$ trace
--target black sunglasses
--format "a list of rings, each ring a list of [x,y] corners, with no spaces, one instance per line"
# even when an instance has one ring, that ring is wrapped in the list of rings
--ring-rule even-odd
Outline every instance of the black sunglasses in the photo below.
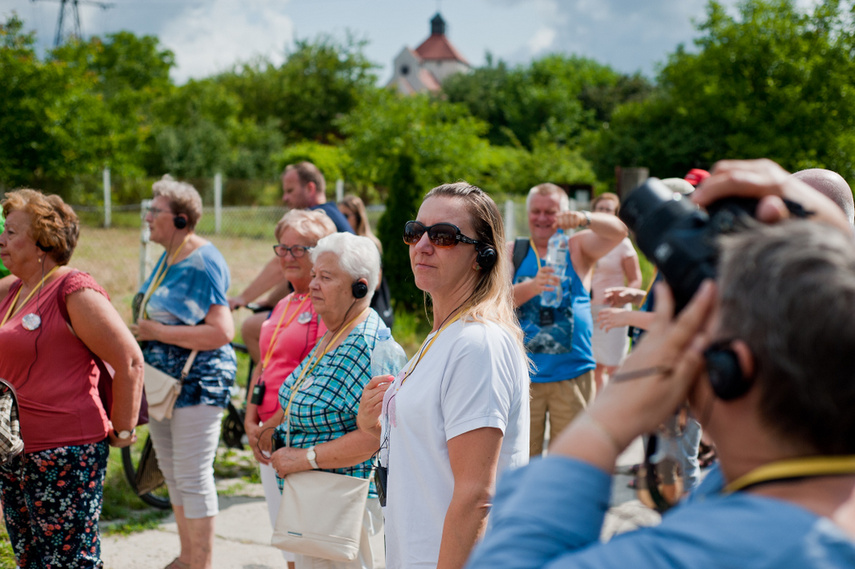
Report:
[[[438,223],[430,226],[426,226],[418,221],[408,221],[404,226],[403,241],[409,245],[416,245],[421,239],[426,232],[431,243],[438,248],[450,248],[456,246],[458,242],[475,245],[480,245],[479,241],[470,238],[462,234],[461,230],[456,226],[450,223]]]
[[[300,246],[298,245],[288,246],[280,244],[272,246],[277,257],[285,257],[289,251],[293,258],[302,258],[307,252],[311,250],[311,247]]]

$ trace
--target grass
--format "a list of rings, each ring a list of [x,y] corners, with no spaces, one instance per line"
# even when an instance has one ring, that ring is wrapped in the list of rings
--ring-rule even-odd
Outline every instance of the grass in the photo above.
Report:
[[[83,226],[77,248],[69,264],[73,267],[89,273],[109,292],[113,304],[125,322],[130,322],[132,298],[139,288],[141,241],[138,212],[113,212],[113,222],[120,226],[109,229]],[[133,492],[125,479],[119,449],[111,449],[104,491],[104,505],[101,520],[104,533],[128,533],[154,527],[169,513],[155,509],[143,503]],[[232,277],[230,294],[236,294],[248,285],[263,265],[271,258],[272,232],[277,216],[265,227],[245,232],[264,236],[260,238],[209,235],[199,231],[218,248],[228,263]],[[215,466],[215,476],[219,479],[233,479],[222,493],[238,493],[245,484],[260,482],[255,462],[250,451],[237,451],[220,446]],[[395,336],[409,355],[413,355],[431,328],[424,313],[404,313],[396,311]],[[5,529],[0,522],[0,569],[15,568],[15,562]],[[248,365],[248,356],[239,355],[238,382],[244,388]],[[149,245],[146,258],[151,267],[163,250],[157,245]],[[233,313],[238,342],[241,323],[250,313],[244,309]],[[250,224],[250,219],[239,220],[238,227]],[[137,430],[141,437],[146,436],[146,426]]]

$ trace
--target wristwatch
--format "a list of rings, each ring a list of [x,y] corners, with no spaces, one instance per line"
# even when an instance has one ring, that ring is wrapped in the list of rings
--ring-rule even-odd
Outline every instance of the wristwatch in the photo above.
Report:
[[[116,437],[121,440],[126,440],[131,438],[135,431],[135,429],[118,431],[114,429],[113,432]]]
[[[320,469],[316,461],[316,456],[315,445],[307,448],[307,458],[309,462],[313,469]]]
[[[581,229],[586,229],[590,227],[591,223],[591,213],[592,212],[583,210],[579,212],[584,215],[585,219],[584,223],[579,225],[578,228]]]

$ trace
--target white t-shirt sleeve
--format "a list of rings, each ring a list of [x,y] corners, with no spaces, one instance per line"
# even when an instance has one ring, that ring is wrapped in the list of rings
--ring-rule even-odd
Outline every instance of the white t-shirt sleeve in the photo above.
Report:
[[[514,401],[519,397],[519,386],[524,383],[518,377],[520,370],[518,354],[514,354],[514,344],[508,333],[496,325],[467,323],[463,326],[452,347],[442,380],[440,401],[447,440],[476,429],[487,427],[500,429],[504,435]]]

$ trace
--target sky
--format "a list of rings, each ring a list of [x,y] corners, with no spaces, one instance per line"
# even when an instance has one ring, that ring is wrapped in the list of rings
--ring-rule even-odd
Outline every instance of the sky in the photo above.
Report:
[[[382,85],[390,79],[392,60],[405,46],[415,48],[429,36],[431,18],[439,10],[446,22],[448,39],[474,67],[485,65],[487,53],[510,64],[523,64],[552,52],[589,57],[624,73],[641,73],[653,79],[657,69],[682,42],[691,51],[696,34],[695,23],[704,20],[706,0],[108,0],[112,6],[103,10],[95,0],[78,0],[81,29],[85,38],[128,30],[138,35],[158,35],[162,46],[175,52],[177,65],[171,76],[179,84],[230,69],[234,64],[261,56],[280,64],[296,39],[311,40],[325,34],[341,41],[349,34],[368,41],[364,54],[379,67],[375,71]],[[0,0],[0,17],[4,22],[14,10],[25,23],[25,29],[36,31],[41,48],[53,46],[61,0]],[[65,21],[72,22],[70,0]],[[731,8],[737,0],[720,0]],[[798,4],[809,4],[813,0],[800,0]]]

